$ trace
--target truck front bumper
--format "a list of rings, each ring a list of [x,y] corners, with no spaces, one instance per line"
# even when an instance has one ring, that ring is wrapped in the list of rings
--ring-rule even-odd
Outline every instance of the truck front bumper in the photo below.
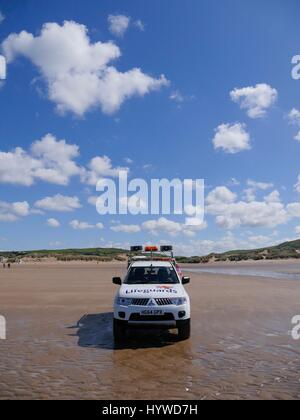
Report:
[[[129,326],[137,327],[140,326],[163,327],[170,328],[176,328],[177,322],[178,322],[190,319],[190,313],[188,305],[184,304],[179,306],[173,305],[155,307],[143,306],[129,306],[115,305],[114,312],[114,318],[125,323]]]
[[[146,329],[153,330],[157,329],[160,330],[164,329],[168,330],[171,329],[175,329],[190,321],[189,319],[176,321],[168,322],[132,322],[116,319],[114,320],[124,329],[130,328],[131,329]]]

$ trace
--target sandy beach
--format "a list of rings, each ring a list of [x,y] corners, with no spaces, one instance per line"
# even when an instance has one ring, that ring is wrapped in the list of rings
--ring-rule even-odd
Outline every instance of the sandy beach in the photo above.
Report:
[[[300,312],[300,282],[295,280],[223,275],[212,273],[191,273],[191,284],[187,286],[192,302],[192,335],[190,341],[178,342],[173,332],[135,332],[121,349],[115,349],[112,336],[112,303],[116,288],[111,281],[112,276],[123,276],[127,266],[121,264],[69,263],[42,263],[13,266],[11,270],[0,268],[0,313],[7,319],[7,340],[0,340],[0,399],[241,399],[300,399],[300,341],[293,340],[290,333],[292,327],[291,318]],[[286,269],[294,270],[291,262]],[[184,269],[200,268],[188,266]],[[269,263],[268,269],[275,264]]]

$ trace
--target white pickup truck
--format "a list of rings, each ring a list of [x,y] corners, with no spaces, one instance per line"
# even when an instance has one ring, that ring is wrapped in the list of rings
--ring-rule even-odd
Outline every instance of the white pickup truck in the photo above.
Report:
[[[126,330],[129,328],[141,328],[178,329],[178,336],[180,340],[187,340],[190,336],[190,299],[184,287],[190,281],[190,277],[180,277],[178,268],[173,259],[165,260],[150,259],[144,260],[132,260],[130,264],[126,275],[123,281],[117,277],[113,277],[113,283],[120,286],[115,298],[114,305],[114,323],[113,328],[115,341],[119,342],[126,338]]]

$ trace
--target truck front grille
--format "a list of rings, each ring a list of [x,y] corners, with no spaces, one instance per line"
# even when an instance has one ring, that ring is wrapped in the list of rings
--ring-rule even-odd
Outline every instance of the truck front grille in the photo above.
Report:
[[[155,300],[157,304],[158,305],[163,306],[168,305],[172,305],[172,300],[168,298],[159,298],[155,299]]]
[[[142,306],[147,306],[147,305],[149,301],[149,299],[147,298],[133,298],[132,301],[131,305]]]
[[[130,315],[130,317],[129,321],[138,321],[142,322],[149,321],[174,321],[174,315],[171,313],[166,313],[163,315],[153,315],[155,316],[147,315],[142,315],[135,313],[134,313]]]

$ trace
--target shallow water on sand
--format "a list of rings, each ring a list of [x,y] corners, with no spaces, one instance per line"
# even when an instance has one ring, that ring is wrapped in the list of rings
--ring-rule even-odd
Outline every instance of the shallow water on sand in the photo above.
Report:
[[[216,267],[186,268],[185,271],[189,271],[195,273],[208,273],[221,275],[236,276],[242,276],[261,277],[273,279],[290,280],[300,280],[300,264],[295,264],[277,265],[269,266],[265,267],[260,265],[252,266],[251,265],[242,267],[238,266],[234,266],[233,262],[233,266],[227,267],[224,266],[220,267],[216,266]]]
[[[43,264],[30,267],[25,266],[13,268],[10,272],[0,269],[0,312],[7,320],[7,340],[0,340],[0,399],[55,399],[276,399],[300,399],[300,342],[291,338],[291,318],[300,311],[298,282],[285,280],[268,281],[264,279],[233,276],[224,278],[217,274],[194,273],[187,289],[191,297],[192,309],[192,333],[190,341],[178,342],[175,332],[146,331],[132,332],[122,346],[115,347],[112,334],[112,303],[116,288],[111,282],[111,277],[124,274],[125,266],[97,266],[89,264],[48,266]]]

